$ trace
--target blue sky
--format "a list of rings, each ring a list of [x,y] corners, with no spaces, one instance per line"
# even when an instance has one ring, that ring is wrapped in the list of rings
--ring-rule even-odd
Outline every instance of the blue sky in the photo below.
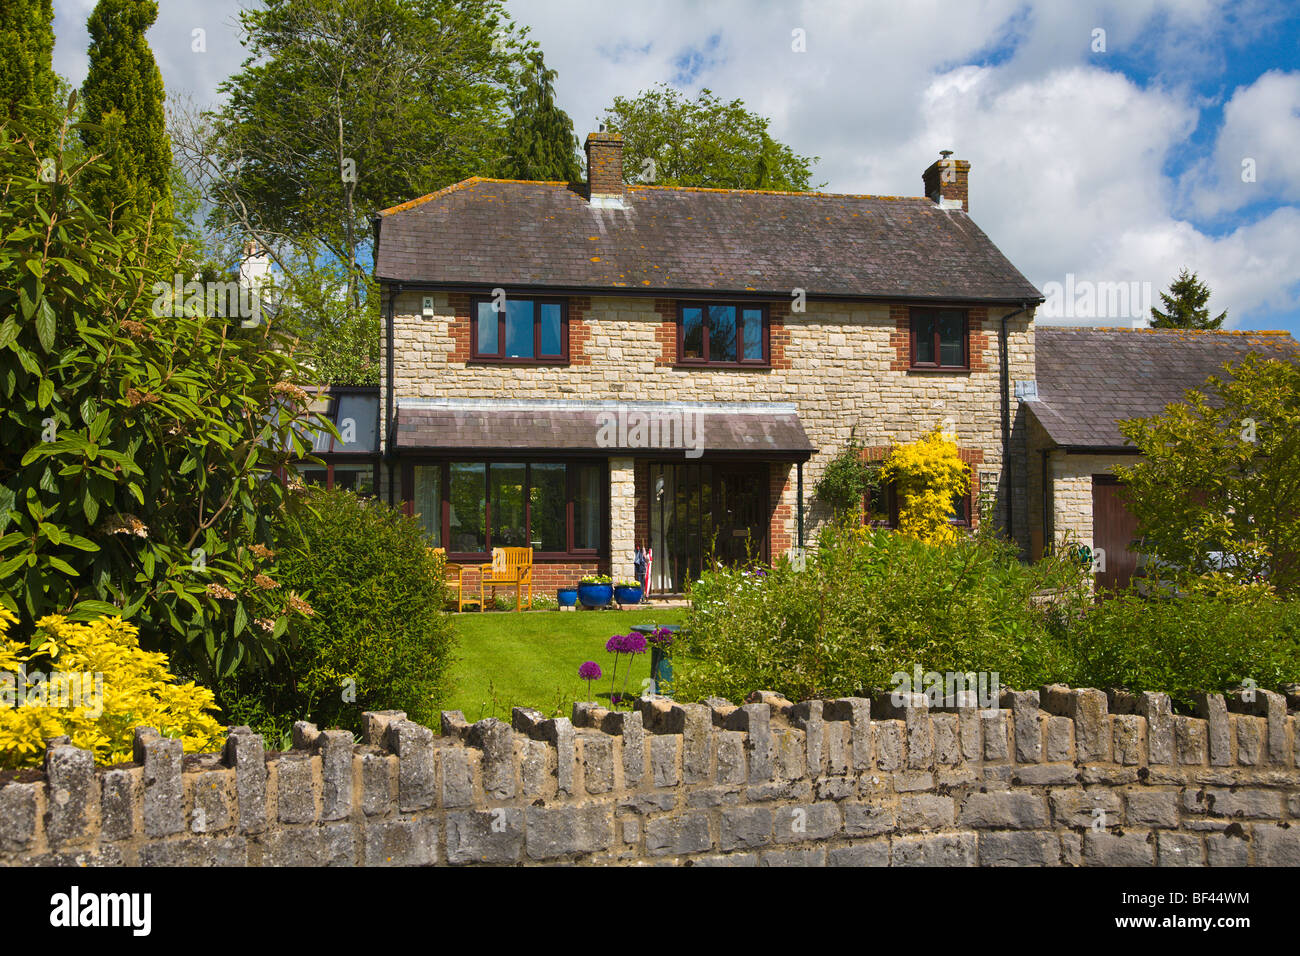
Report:
[[[510,15],[529,26],[558,75],[557,93],[580,138],[595,127],[610,101],[666,80],[692,95],[706,86],[725,99],[738,97],[772,120],[772,134],[800,153],[821,157],[813,175],[830,191],[919,196],[921,172],[944,148],[971,162],[971,216],[1041,290],[1051,283],[1134,283],[1154,298],[1186,265],[1211,284],[1215,313],[1227,309],[1231,328],[1285,328],[1300,337],[1300,8],[1272,0],[1114,0],[1110,2],[1043,2],[934,0],[782,3],[775,0],[668,0],[636,6],[602,0],[508,0]],[[150,39],[169,91],[210,104],[218,85],[241,62],[236,0],[165,0]],[[56,0],[56,67],[76,83],[85,78],[86,20],[94,0]],[[1103,325],[1134,325],[1132,314],[1069,319]],[[194,51],[194,30],[204,30],[205,50]]]

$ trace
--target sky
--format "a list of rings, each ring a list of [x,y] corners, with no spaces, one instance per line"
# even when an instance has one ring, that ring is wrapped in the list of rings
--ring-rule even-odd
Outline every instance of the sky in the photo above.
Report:
[[[910,1],[659,0],[638,4],[600,0],[507,0],[507,10],[540,44],[556,79],[557,102],[571,115],[579,140],[596,128],[611,101],[666,81],[693,97],[702,87],[770,118],[772,135],[798,153],[818,157],[812,179],[829,192],[921,196],[921,172],[946,148],[970,163],[970,216],[1050,301],[1038,312],[1040,323],[1137,325],[1183,267],[1195,272],[1213,289],[1210,309],[1229,313],[1224,328],[1286,330],[1300,338],[1300,4],[1278,0],[1119,0],[1115,2],[982,0]],[[242,63],[237,14],[254,0],[164,0],[149,39],[169,93],[186,93],[202,106],[217,103],[217,86]],[[86,77],[87,17],[95,0],[55,0],[55,68],[77,85]]]

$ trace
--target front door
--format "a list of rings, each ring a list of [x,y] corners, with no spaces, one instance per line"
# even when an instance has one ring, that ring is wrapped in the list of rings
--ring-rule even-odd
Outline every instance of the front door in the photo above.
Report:
[[[767,508],[768,464],[747,464],[671,463],[651,463],[649,467],[649,543],[653,551],[651,593],[682,593],[687,582],[698,578],[712,563],[735,564],[767,559]]]
[[[1137,553],[1129,549],[1137,534],[1137,521],[1125,505],[1122,496],[1122,483],[1112,475],[1092,475],[1093,531],[1093,551],[1095,556],[1098,549],[1105,549],[1104,565],[1096,575],[1096,586],[1111,589],[1120,589],[1128,586],[1137,565]]]

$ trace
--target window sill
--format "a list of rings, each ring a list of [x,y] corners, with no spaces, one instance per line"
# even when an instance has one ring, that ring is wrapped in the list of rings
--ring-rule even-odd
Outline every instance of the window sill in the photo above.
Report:
[[[740,371],[769,371],[773,368],[770,363],[747,362],[743,363],[712,363],[684,361],[677,361],[670,367],[677,369]]]
[[[491,366],[526,366],[549,367],[566,367],[571,364],[569,359],[565,358],[525,359],[478,357],[472,357],[466,360],[466,365]]]
[[[949,366],[913,365],[908,368],[907,372],[926,373],[935,373],[958,374],[969,373],[971,370],[969,366]]]

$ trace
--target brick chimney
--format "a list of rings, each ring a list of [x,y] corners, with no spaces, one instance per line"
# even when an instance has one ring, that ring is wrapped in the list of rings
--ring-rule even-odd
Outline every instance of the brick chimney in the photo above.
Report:
[[[602,198],[619,203],[624,195],[623,166],[622,162],[623,142],[621,134],[602,132],[588,133],[585,143],[587,161],[589,201],[596,203]]]
[[[952,159],[952,150],[942,150],[940,158],[922,173],[925,195],[941,207],[955,208],[959,207],[969,213],[968,187],[968,177],[970,166],[969,161]]]

